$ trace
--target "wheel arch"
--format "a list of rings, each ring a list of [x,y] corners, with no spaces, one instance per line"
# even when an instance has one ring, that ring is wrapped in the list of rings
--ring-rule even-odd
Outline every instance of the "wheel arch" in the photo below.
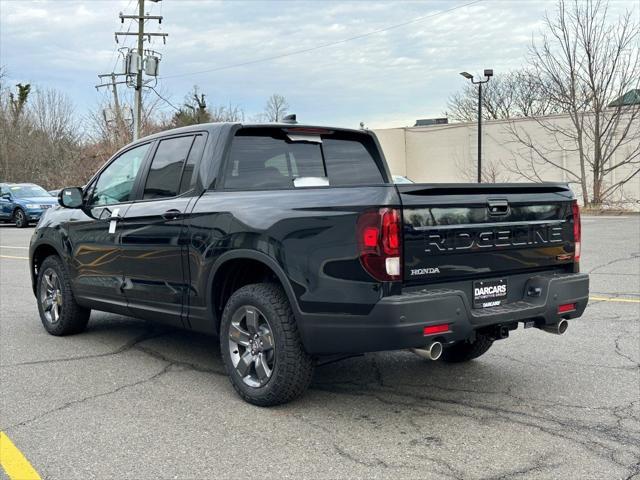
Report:
[[[32,288],[35,295],[36,289],[36,285],[39,268],[43,261],[48,257],[52,255],[55,255],[62,259],[63,258],[59,251],[53,244],[46,242],[42,242],[35,247],[30,257],[30,269],[32,281]]]
[[[297,322],[301,317],[297,299],[290,281],[286,274],[275,259],[263,253],[252,250],[233,250],[222,255],[218,258],[212,267],[208,282],[208,300],[209,308],[215,320],[215,328],[218,332],[222,311],[231,294],[244,285],[266,281],[274,280],[283,287],[292,309]]]

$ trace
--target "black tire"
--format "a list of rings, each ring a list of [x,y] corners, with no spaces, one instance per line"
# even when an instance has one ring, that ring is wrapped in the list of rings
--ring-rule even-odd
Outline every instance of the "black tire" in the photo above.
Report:
[[[311,383],[314,367],[313,359],[305,352],[300,340],[294,316],[287,298],[282,288],[276,284],[260,283],[245,286],[237,290],[230,298],[225,306],[220,327],[220,342],[222,356],[226,371],[234,388],[243,399],[252,404],[265,407],[286,403],[302,395]],[[270,376],[263,385],[255,386],[248,385],[233,363],[232,355],[238,355],[237,345],[233,346],[229,336],[233,318],[237,318],[238,313],[252,307],[257,309],[269,327],[273,347],[271,360],[273,363]]]
[[[37,288],[36,294],[40,316],[43,325],[49,334],[57,336],[62,336],[80,333],[86,328],[90,315],[90,310],[77,304],[71,288],[69,277],[59,257],[53,255],[46,258],[42,263],[38,271]],[[45,298],[49,296],[47,292],[52,289],[48,286],[52,283],[57,285],[56,289],[60,294],[51,294],[51,305],[56,305],[57,316],[53,314],[54,309],[47,310]]]
[[[28,225],[28,218],[25,213],[21,208],[17,208],[14,212],[13,217],[13,221],[16,227],[19,228],[26,228]]]
[[[476,338],[474,342],[464,341],[455,344],[449,347],[444,349],[441,359],[445,362],[452,363],[457,363],[469,361],[479,357],[488,351],[493,344],[493,340],[486,336],[481,334],[476,334]]]

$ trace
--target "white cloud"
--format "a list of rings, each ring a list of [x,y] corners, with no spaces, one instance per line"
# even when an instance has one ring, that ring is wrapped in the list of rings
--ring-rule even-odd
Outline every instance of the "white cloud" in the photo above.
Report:
[[[197,84],[213,103],[233,103],[242,105],[249,114],[261,110],[267,97],[274,92],[283,93],[302,120],[355,126],[362,120],[372,125],[387,126],[391,123],[412,124],[415,118],[441,115],[449,95],[462,86],[458,71],[492,68],[498,73],[522,65],[532,36],[538,33],[545,8],[553,8],[554,2],[505,2],[498,0],[486,1],[376,34],[305,53],[229,69],[162,80],[161,84],[174,103],[179,103],[192,85]],[[148,11],[166,16],[160,29],[169,34],[166,46],[156,39],[151,46],[164,54],[160,73],[167,76],[217,68],[323,45],[452,8],[467,0],[422,2],[380,1],[325,2],[314,1],[241,2],[165,0],[158,4],[148,3]],[[0,1],[0,64],[6,66],[11,76],[67,91],[79,104],[79,110],[93,106],[104,93],[95,94],[98,73],[108,73],[116,61],[113,31],[128,28],[129,22],[120,25],[118,12],[135,13],[135,0]],[[159,25],[148,21],[148,29],[157,30]],[[124,43],[131,46],[134,39],[128,38]]]

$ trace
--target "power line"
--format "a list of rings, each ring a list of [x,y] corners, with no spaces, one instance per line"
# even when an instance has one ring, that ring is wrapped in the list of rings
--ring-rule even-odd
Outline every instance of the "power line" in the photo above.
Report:
[[[109,64],[114,60],[115,57],[115,62],[111,70],[114,71],[118,61],[118,49],[117,47],[113,50]],[[129,1],[124,11],[128,10],[133,0],[129,0]],[[129,30],[130,29],[132,22],[130,22],[129,26]]]
[[[339,40],[303,49],[253,60],[223,66],[210,69],[187,73],[164,76],[159,77],[162,79],[176,78],[214,72],[278,59],[301,54],[345,43],[355,40],[363,38],[418,22],[457,10],[480,2],[484,0],[473,0],[473,1],[431,14],[413,18],[407,21],[392,25],[368,32]]]
[[[173,104],[167,99],[160,94],[155,88],[151,86],[147,86],[147,88],[149,88],[151,90],[162,100],[177,111],[180,112],[181,110]]]

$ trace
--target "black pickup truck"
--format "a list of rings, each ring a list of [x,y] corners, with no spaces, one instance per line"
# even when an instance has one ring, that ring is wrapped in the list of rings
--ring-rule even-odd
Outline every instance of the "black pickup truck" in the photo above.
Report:
[[[287,402],[306,391],[316,364],[366,352],[409,349],[428,359],[455,362],[471,360],[485,353],[495,340],[506,338],[519,324],[561,334],[568,328],[566,320],[580,317],[588,302],[588,275],[579,273],[581,216],[572,191],[563,184],[393,184],[381,149],[373,132],[292,124],[205,124],[160,133],[138,140],[119,151],[83,188],[65,188],[59,193],[60,208],[48,209],[30,240],[30,270],[42,322],[49,334],[66,335],[84,330],[92,309],[128,315],[218,336],[226,370],[237,392],[248,402],[265,406]]]

